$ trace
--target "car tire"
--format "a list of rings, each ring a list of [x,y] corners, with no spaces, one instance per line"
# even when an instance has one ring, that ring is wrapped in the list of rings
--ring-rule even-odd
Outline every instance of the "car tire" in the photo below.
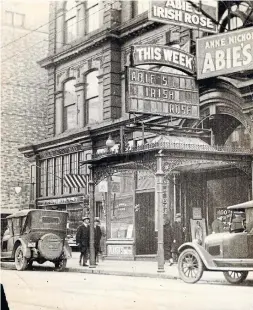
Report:
[[[55,263],[55,270],[58,271],[64,271],[66,267],[67,263],[67,259],[62,259],[56,262]]]
[[[248,271],[225,271],[227,272],[223,272],[225,278],[229,283],[234,284],[239,284],[245,281],[248,275]]]
[[[201,278],[203,274],[204,269],[204,265],[198,253],[193,249],[185,249],[180,255],[178,261],[178,269],[180,277],[184,282],[192,284],[198,282]]]
[[[23,249],[21,245],[19,246],[18,246],[15,252],[15,266],[18,271],[22,271],[26,269],[28,265],[28,260],[24,255]]]

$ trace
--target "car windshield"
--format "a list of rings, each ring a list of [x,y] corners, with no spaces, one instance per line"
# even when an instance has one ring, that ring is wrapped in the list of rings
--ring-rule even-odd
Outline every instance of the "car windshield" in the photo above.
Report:
[[[246,210],[246,231],[252,234],[253,234],[253,208],[250,208]]]
[[[233,211],[231,217],[232,215],[231,222],[231,231],[233,232],[237,232],[244,231],[246,227],[245,226],[245,222],[246,216],[244,211],[235,211],[237,210]]]

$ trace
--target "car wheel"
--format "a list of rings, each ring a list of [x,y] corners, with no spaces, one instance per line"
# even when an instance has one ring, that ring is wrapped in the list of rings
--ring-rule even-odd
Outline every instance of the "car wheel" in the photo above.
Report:
[[[63,271],[66,267],[67,263],[67,259],[64,259],[60,260],[56,262],[55,263],[55,269],[58,271]]]
[[[184,282],[193,284],[200,280],[200,279],[203,275],[204,267],[203,263],[200,257],[196,251],[192,249],[185,249],[180,255],[178,261],[178,268],[180,277]]]
[[[26,257],[25,258],[24,253],[21,245],[19,246],[18,246],[15,252],[15,264],[16,268],[18,271],[22,271],[26,269],[28,265],[28,261]]]
[[[247,278],[248,272],[249,271],[226,271],[228,272],[223,272],[225,278],[229,283],[234,284],[239,284],[243,282]]]

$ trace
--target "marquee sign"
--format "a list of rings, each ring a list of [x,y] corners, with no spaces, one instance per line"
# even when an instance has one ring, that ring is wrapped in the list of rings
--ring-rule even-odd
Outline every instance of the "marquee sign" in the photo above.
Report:
[[[202,1],[201,7],[203,11],[207,13],[207,15],[205,15],[198,10],[199,1],[174,0],[161,1],[157,1],[151,0],[150,2],[149,19],[162,23],[169,24],[174,24],[178,26],[188,27],[192,29],[197,29],[201,30],[205,32],[216,33],[217,31],[217,24],[214,22],[217,21],[217,13],[218,9],[217,7],[218,1],[210,0],[206,1]],[[192,5],[192,3],[196,3],[196,6]]]
[[[195,70],[195,61],[194,56],[179,49],[173,48],[167,46],[163,46],[148,44],[143,45],[134,45],[132,49],[132,58],[134,66],[138,65],[147,64],[156,64],[168,66],[178,69],[190,74],[194,74]]]
[[[195,79],[185,75],[180,75],[165,73],[157,71],[151,71],[134,68],[128,68],[128,99],[126,108],[127,112],[135,113],[170,116],[195,119],[199,119],[199,94]]]
[[[242,71],[248,71],[253,70],[253,27],[249,27],[243,29],[212,36],[210,36],[197,40],[196,56],[198,60],[197,65],[197,79],[203,79],[222,75],[226,75]]]

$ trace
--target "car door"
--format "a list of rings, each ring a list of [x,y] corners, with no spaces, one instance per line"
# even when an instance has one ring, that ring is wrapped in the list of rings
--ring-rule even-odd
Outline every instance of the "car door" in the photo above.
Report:
[[[8,219],[7,222],[9,234],[5,234],[3,238],[2,245],[2,251],[1,256],[5,258],[11,258],[12,254],[12,252],[14,244],[14,240],[13,223],[12,219]]]

